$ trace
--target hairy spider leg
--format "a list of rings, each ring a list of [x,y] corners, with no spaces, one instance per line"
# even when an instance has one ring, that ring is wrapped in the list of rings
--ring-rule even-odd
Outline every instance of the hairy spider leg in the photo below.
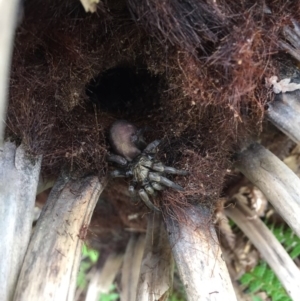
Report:
[[[111,172],[110,171],[110,175],[112,178],[123,177],[128,177],[132,176],[132,174],[131,170],[127,171],[119,170],[115,170]]]
[[[183,191],[184,189],[179,185],[160,175],[159,173],[149,172],[149,177],[150,181],[158,182],[159,183],[171,188],[175,189],[179,191]]]
[[[118,155],[112,154],[107,157],[107,161],[115,163],[122,166],[126,166],[128,163],[128,161],[123,157]]]
[[[148,208],[154,211],[160,212],[160,211],[150,200],[148,195],[145,190],[141,188],[138,193],[143,202],[146,204]]]
[[[131,182],[130,180],[130,184],[128,190],[131,197],[134,197],[135,195],[135,189],[137,185],[137,181],[132,180]]]
[[[147,193],[147,194],[152,195],[156,194],[155,193],[154,189],[153,188],[150,184],[146,184],[144,187],[144,188]]]
[[[155,140],[153,141],[149,144],[146,147],[143,152],[145,153],[149,153],[152,154],[156,152],[156,149],[158,145],[159,145],[161,141],[159,140]]]
[[[179,170],[175,168],[163,165],[161,162],[157,162],[159,163],[154,163],[151,168],[156,171],[169,174],[182,175],[187,175],[189,172],[185,170]]]
[[[150,182],[151,185],[155,190],[160,191],[164,190],[166,188],[160,184],[156,182]]]
[[[153,169],[155,171],[156,171],[169,174],[184,175],[188,175],[189,173],[188,171],[184,170],[180,170],[172,167],[166,166],[160,162],[157,162],[155,163],[150,159],[145,156],[144,156],[141,164],[146,167]],[[155,153],[155,148],[159,145],[160,141],[161,140],[155,140],[148,145],[144,151],[144,153]]]
[[[147,129],[145,126],[144,128],[137,130],[136,134],[131,137],[132,141],[137,147],[137,148],[142,149],[146,146],[147,146],[147,144],[144,139],[143,135]]]
[[[141,165],[145,167],[150,168],[155,171],[157,171],[163,173],[181,175],[185,175],[189,174],[189,172],[185,170],[179,170],[175,168],[167,166],[164,165],[160,162],[153,163],[151,159],[150,159],[145,156],[144,155],[141,161]]]

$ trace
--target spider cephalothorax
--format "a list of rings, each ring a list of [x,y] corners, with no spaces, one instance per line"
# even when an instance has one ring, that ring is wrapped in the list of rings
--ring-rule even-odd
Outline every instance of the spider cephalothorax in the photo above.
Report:
[[[155,159],[155,156],[158,150],[159,140],[155,140],[148,145],[144,142],[142,134],[144,130],[139,130],[132,124],[124,120],[119,120],[114,123],[110,129],[109,138],[114,153],[108,157],[108,161],[116,163],[120,168],[111,172],[111,177],[132,177],[132,179],[129,187],[129,191],[133,196],[137,187],[138,189],[138,195],[150,209],[158,211],[160,210],[150,201],[149,195],[153,196],[156,192],[168,187],[178,190],[183,190],[182,187],[165,177],[165,174],[187,175],[189,173],[184,170],[178,170],[174,168],[163,165],[163,163]]]

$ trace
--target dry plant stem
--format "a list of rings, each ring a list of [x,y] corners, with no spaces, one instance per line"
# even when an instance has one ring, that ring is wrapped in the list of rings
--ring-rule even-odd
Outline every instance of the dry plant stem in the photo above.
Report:
[[[161,214],[157,213],[152,213],[148,218],[148,223],[146,237],[146,243],[141,268],[137,292],[136,301],[154,301],[158,300],[163,301],[168,300],[169,295],[173,284],[174,262],[170,246],[168,240],[168,236],[164,226]]]
[[[279,129],[283,132],[290,138],[297,143],[300,143],[300,91],[296,91],[291,93],[282,93],[276,96],[275,101],[268,104],[268,109],[266,113],[267,118]]]
[[[18,19],[19,4],[20,0],[12,0],[8,1],[4,0],[0,0],[0,147],[4,146],[3,145],[3,139],[5,126],[5,122],[6,110],[8,99],[8,92],[9,78],[11,62],[13,41],[15,29],[17,25]]]
[[[53,180],[44,181],[44,180],[40,178],[38,185],[37,191],[37,195],[42,192],[48,189],[49,188],[53,187],[55,183],[55,181]]]
[[[14,301],[38,300],[48,301],[53,300],[62,301],[66,300],[73,301],[75,292],[76,278],[79,266],[82,246],[93,210],[104,187],[99,181],[97,177],[92,176],[76,180],[71,180],[66,177],[61,177],[52,189],[48,199],[43,209],[30,242],[24,261],[17,285]]]
[[[285,50],[289,53],[296,59],[299,61],[300,61],[300,55],[296,49],[294,47],[287,43],[282,41],[279,41],[279,45]]]
[[[6,142],[3,149],[0,152],[0,233],[1,240],[0,257],[0,300],[6,301],[11,300],[17,280],[30,238],[33,218],[35,199],[41,165],[41,157],[37,158],[31,158],[27,157],[23,146],[17,147],[14,143]]]
[[[216,300],[221,301],[228,300],[232,301],[236,300],[235,294],[226,265],[222,257],[221,249],[219,245],[216,233],[214,227],[210,223],[210,213],[208,209],[203,206],[192,206],[185,209],[185,219],[180,222],[169,217],[166,218],[167,230],[169,234],[169,238],[175,261],[189,301],[210,300]]]
[[[244,151],[238,155],[236,166],[246,177],[264,193],[266,197],[272,204],[276,210],[299,237],[300,237],[300,226],[299,222],[300,210],[300,180],[285,164],[269,151],[262,146],[256,143],[251,145]]]
[[[97,8],[97,3],[99,3],[99,0],[80,0],[86,12],[90,12],[92,13],[96,12]]]
[[[122,270],[121,287],[122,287],[121,292],[121,301],[131,301],[136,299],[137,289],[142,259],[145,247],[145,234],[132,234],[127,246],[124,259]]]
[[[85,300],[88,301],[98,301],[101,293],[108,293],[110,289],[121,266],[123,260],[124,254],[119,254],[113,251],[107,258],[103,267],[104,268],[100,268],[95,265],[92,275],[88,288]]]
[[[300,55],[299,51],[300,43],[300,28],[298,23],[294,20],[292,20],[293,24],[293,28],[288,26],[284,26],[283,32],[285,36],[285,40],[280,40],[279,43],[280,46],[289,53],[296,59],[300,61]]]
[[[242,230],[259,251],[262,256],[272,269],[279,279],[289,295],[294,301],[299,300],[300,292],[299,280],[300,278],[300,271],[288,254],[273,234],[260,219],[256,214],[243,204],[238,202],[235,207],[229,207],[225,212]]]

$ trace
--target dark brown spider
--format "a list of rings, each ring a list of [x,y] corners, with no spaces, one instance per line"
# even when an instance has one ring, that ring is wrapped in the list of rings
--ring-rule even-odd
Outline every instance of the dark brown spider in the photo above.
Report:
[[[132,196],[135,194],[136,188],[138,188],[138,194],[141,199],[151,210],[160,211],[150,200],[149,195],[154,196],[156,191],[160,191],[167,187],[182,191],[182,187],[165,177],[165,174],[187,175],[189,173],[184,170],[179,170],[172,167],[165,166],[163,163],[155,159],[160,140],[155,140],[147,145],[143,139],[143,130],[139,130],[132,124],[124,120],[117,120],[111,127],[109,133],[109,139],[114,153],[108,157],[108,161],[115,163],[121,168],[112,171],[110,175],[113,177],[132,177],[132,179],[129,187],[129,191]]]

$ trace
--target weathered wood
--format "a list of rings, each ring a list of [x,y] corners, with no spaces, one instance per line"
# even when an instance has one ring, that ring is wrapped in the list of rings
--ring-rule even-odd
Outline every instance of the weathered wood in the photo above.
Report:
[[[300,225],[299,221],[300,211],[300,179],[279,159],[269,151],[259,144],[253,144],[246,149],[246,150],[239,154],[235,166],[255,185],[263,192],[266,197],[272,204],[276,210],[290,226],[296,234],[300,237]]]
[[[266,115],[267,119],[271,121],[273,124],[290,138],[297,143],[300,143],[300,91],[299,90],[289,93],[282,93],[276,96],[274,101],[268,104],[268,108],[266,111]]]
[[[93,176],[76,180],[71,180],[67,178],[60,178],[53,188],[39,218],[25,257],[17,286],[14,300],[19,301],[48,301],[52,300],[62,301],[66,300],[73,301],[76,283],[76,278],[80,262],[82,246],[93,210],[101,193],[105,185],[100,183],[97,177]]]
[[[299,51],[300,43],[300,27],[298,23],[294,20],[292,19],[293,26],[284,26],[283,31],[284,37],[285,35],[285,40],[279,40],[279,44],[283,50],[284,50],[294,57],[296,60],[300,61],[300,55]]]
[[[88,301],[98,301],[101,293],[109,293],[110,290],[115,278],[119,271],[123,260],[124,254],[119,253],[113,252],[108,255],[102,268],[97,266],[95,266],[91,274],[91,278],[89,283],[85,300]]]
[[[54,180],[43,180],[41,177],[38,184],[37,193],[37,195],[42,192],[54,186],[55,182]]]
[[[145,234],[132,234],[128,243],[125,254],[122,269],[121,288],[121,292],[120,297],[121,301],[131,301],[136,299],[137,289],[140,272],[142,259],[145,247]]]
[[[97,8],[97,2],[98,4],[100,0],[80,0],[86,12],[90,12],[92,13],[96,12]]]
[[[14,143],[6,142],[3,149],[0,150],[0,235],[1,239],[0,258],[0,300],[11,300],[17,280],[30,238],[33,218],[35,199],[41,164],[41,157],[35,158],[28,157],[23,146],[17,147]]]
[[[20,0],[12,0],[8,1],[2,0],[0,3],[0,147],[2,147],[4,142],[3,138],[5,126],[5,122],[6,110],[8,99],[8,94],[9,78],[11,62],[13,43],[14,35],[16,27],[18,22],[19,4]]]
[[[148,222],[145,248],[142,261],[137,293],[136,301],[155,301],[157,300],[164,301],[168,300],[169,295],[172,289],[173,284],[174,262],[171,249],[169,243],[167,233],[160,213],[152,213],[148,218]]]
[[[300,275],[300,271],[283,247],[273,234],[253,211],[241,203],[237,202],[235,206],[228,207],[225,211],[228,216],[234,221],[250,240],[260,253],[261,255],[269,265],[277,276],[289,295],[294,301],[299,300],[300,292],[300,287],[299,283]]]
[[[166,222],[167,230],[169,234],[169,238],[175,261],[189,301],[210,300],[215,300],[222,301],[226,300],[235,301],[236,297],[225,262],[224,262],[216,233],[214,228],[210,221],[210,213],[207,208],[200,206],[192,206],[186,209],[185,218],[180,223],[176,220],[167,217]]]

